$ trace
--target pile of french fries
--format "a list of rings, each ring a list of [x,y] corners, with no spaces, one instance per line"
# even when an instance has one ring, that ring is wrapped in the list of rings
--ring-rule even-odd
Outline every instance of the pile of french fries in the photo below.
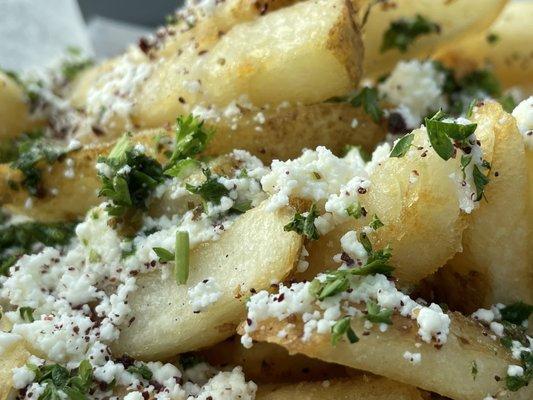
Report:
[[[128,299],[136,323],[121,326],[121,334],[112,347],[113,356],[128,355],[140,361],[178,360],[180,355],[193,353],[216,367],[242,366],[247,379],[258,383],[257,400],[322,399],[422,400],[437,395],[456,400],[533,399],[533,383],[513,392],[504,386],[508,365],[515,363],[509,350],[492,338],[491,330],[468,316],[477,309],[495,304],[533,303],[533,148],[525,146],[514,118],[495,101],[485,100],[474,107],[470,120],[478,124],[476,134],[491,173],[485,197],[471,214],[462,213],[456,202],[456,187],[448,177],[462,168],[458,157],[444,162],[431,148],[426,157],[392,157],[384,159],[370,172],[371,188],[360,200],[369,217],[349,220],[314,241],[284,229],[296,212],[308,205],[295,195],[288,206],[271,213],[265,203],[242,214],[218,241],[204,243],[190,251],[190,278],[183,286],[155,271],[137,277],[137,288]],[[265,163],[299,157],[303,149],[324,146],[338,155],[347,144],[372,152],[387,136],[388,127],[357,106],[330,100],[351,95],[362,85],[390,72],[400,60],[435,58],[461,75],[488,64],[505,89],[518,88],[527,96],[533,94],[533,3],[498,0],[224,0],[209,13],[196,12],[194,26],[181,19],[166,29],[164,38],[145,48],[133,47],[124,54],[85,70],[62,88],[60,95],[80,116],[99,123],[80,126],[67,137],[59,139],[65,146],[74,139],[79,145],[42,170],[42,186],[55,189],[55,194],[33,197],[22,188],[23,174],[9,163],[0,165],[0,205],[8,212],[45,223],[78,220],[103,201],[98,194],[100,183],[95,166],[100,157],[108,155],[124,132],[132,132],[131,142],[143,145],[151,157],[164,161],[174,136],[176,118],[203,110],[222,110],[232,103],[239,109],[238,121],[228,117],[205,118],[205,125],[216,132],[202,155],[216,158],[237,149],[247,150]],[[392,247],[393,276],[400,285],[428,300],[446,302],[451,323],[447,344],[440,346],[424,343],[419,347],[416,322],[395,313],[390,329],[364,337],[364,321],[354,319],[351,326],[361,340],[353,344],[343,339],[333,346],[329,335],[316,335],[302,342],[303,324],[298,318],[290,319],[294,327],[286,336],[278,334],[288,322],[270,318],[251,334],[255,345],[247,350],[238,341],[246,323],[246,301],[251,292],[277,290],[272,284],[312,281],[319,273],[338,268],[333,258],[340,251],[340,240],[347,231],[361,229],[375,213],[384,225],[369,235],[374,248]],[[0,71],[0,141],[11,141],[49,122],[34,115],[28,93],[18,82]],[[108,100],[94,96],[108,83],[107,78],[121,73],[120,66],[126,57],[132,68],[146,68],[146,77],[130,95],[132,108],[125,114],[104,115]],[[439,25],[439,32],[417,38],[407,50],[381,51],[383,35],[393,21],[421,15]],[[38,353],[31,343],[21,341],[0,353],[0,400],[21,395],[13,388],[12,369],[26,364],[30,355]],[[222,284],[220,299],[204,312],[195,314],[186,300],[187,290],[209,275]],[[422,363],[410,365],[400,357],[407,349],[421,354]],[[413,146],[428,147],[423,129],[414,130]],[[149,212],[172,209],[172,198],[162,198]],[[309,268],[303,273],[295,272],[304,248]],[[7,332],[11,325],[0,315],[0,329]],[[64,176],[68,158],[75,180]],[[202,91],[191,90],[191,82],[201,82]],[[409,181],[413,170],[419,175],[415,184]],[[488,35],[497,35],[497,43],[488,43]],[[0,304],[6,312],[10,304]]]

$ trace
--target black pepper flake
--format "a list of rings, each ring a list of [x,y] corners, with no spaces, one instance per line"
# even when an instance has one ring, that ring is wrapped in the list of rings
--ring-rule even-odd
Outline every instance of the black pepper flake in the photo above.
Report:
[[[186,104],[186,100],[182,97],[180,96],[178,99],[179,102],[183,104]]]
[[[359,187],[357,191],[360,194],[366,194],[367,192],[367,190],[365,188]]]
[[[250,326],[252,325],[252,320],[249,318],[247,318],[246,321],[247,325]]]
[[[282,293],[278,296],[277,301],[280,302],[284,301],[284,293]]]

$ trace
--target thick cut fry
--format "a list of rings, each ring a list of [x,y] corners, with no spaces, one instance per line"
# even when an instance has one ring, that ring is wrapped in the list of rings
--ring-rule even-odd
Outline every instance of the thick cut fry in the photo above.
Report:
[[[38,123],[30,119],[27,99],[21,87],[9,77],[0,70],[0,140],[7,140],[12,139],[19,135],[26,130],[30,129]]]
[[[27,351],[23,342],[17,342],[5,350],[0,356],[0,400],[7,400],[13,389],[12,369],[23,366],[30,355],[28,351]]]
[[[346,367],[327,363],[301,355],[289,355],[286,349],[280,346],[262,342],[254,344],[253,348],[245,349],[240,342],[239,337],[235,336],[225,341],[198,353],[210,364],[222,367],[229,365],[236,365],[241,366],[246,377],[261,386],[266,383],[273,383],[323,380],[348,376]],[[351,377],[359,371],[349,371]]]
[[[360,195],[360,202],[367,212],[367,217],[343,224],[338,228],[306,246],[310,254],[309,258],[310,268],[301,276],[305,279],[312,279],[317,273],[326,269],[334,269],[339,266],[333,260],[334,255],[341,252],[340,245],[340,237],[350,230],[356,229],[368,224],[373,215],[377,215],[384,225],[369,236],[375,248],[380,249],[390,244],[392,251],[392,264],[395,268],[394,275],[405,283],[415,283],[434,272],[461,250],[461,242],[462,232],[466,226],[464,215],[459,206],[457,184],[449,175],[461,173],[459,158],[443,161],[430,146],[424,129],[416,130],[412,150],[403,158],[389,158],[376,167],[370,178],[372,183],[367,194]],[[438,245],[428,247],[428,237]]]
[[[533,11],[533,3],[529,1],[513,1],[508,4],[493,25],[486,30],[458,42],[450,42],[450,44],[434,56],[455,69],[460,73],[465,73],[486,66],[490,66],[492,70],[505,88],[517,86],[527,94],[533,93],[533,52],[531,46],[533,42],[533,33],[530,28]]]
[[[434,53],[437,48],[444,46],[460,38],[488,28],[506,4],[507,0],[400,0],[378,2],[371,9],[366,23],[363,28],[363,41],[365,49],[364,70],[365,76],[375,78],[391,70],[400,59],[420,58],[427,57]],[[403,18],[412,19],[418,14],[441,27],[439,33],[434,33],[418,36],[404,53],[395,48],[382,53],[381,48],[384,34],[393,22]],[[361,11],[361,19],[366,14]],[[473,10],[483,10],[478,12]]]
[[[131,52],[100,67],[99,72],[89,71],[73,87],[70,97],[76,108],[87,108],[89,93],[95,86],[104,88],[107,83],[106,76],[118,75],[112,80],[123,80],[120,70],[131,71],[134,65],[145,65],[151,70],[132,95],[130,115],[132,126],[143,128],[159,127],[173,122],[176,116],[190,113],[197,105],[218,107],[218,113],[222,116],[226,107],[244,95],[254,106],[276,105],[284,101],[308,104],[321,102],[331,97],[344,95],[355,87],[360,77],[363,49],[358,28],[354,21],[355,11],[348,0],[310,0],[277,10],[247,22],[237,23],[228,30],[212,30],[212,20],[200,20],[195,28],[182,34],[178,32],[164,49],[154,52],[151,58]],[[112,139],[128,125],[123,121],[112,118],[103,128],[106,133],[105,138]],[[91,108],[97,117],[102,109],[93,104]]]
[[[479,400],[491,395],[499,399],[528,400],[533,394],[533,386],[525,387],[516,392],[505,391],[504,383],[508,365],[514,363],[509,353],[498,341],[492,340],[480,325],[454,312],[451,316],[450,332],[447,343],[440,348],[436,348],[431,344],[423,343],[417,346],[417,324],[412,320],[398,316],[393,317],[393,325],[385,332],[380,332],[377,328],[368,335],[363,335],[364,328],[362,318],[352,321],[352,327],[361,340],[353,345],[342,339],[336,346],[332,346],[330,335],[313,335],[309,341],[303,342],[301,338],[303,331],[301,321],[283,339],[276,334],[287,325],[286,321],[271,319],[260,324],[259,329],[252,334],[253,339],[281,345],[287,348],[291,354],[298,353],[330,362],[368,371],[458,400]],[[421,354],[421,361],[417,364],[411,364],[403,357],[406,351]],[[475,362],[477,373],[471,372]]]
[[[287,208],[276,213],[267,212],[261,206],[246,213],[217,241],[201,245],[190,253],[190,275],[186,285],[178,285],[172,276],[162,280],[160,272],[139,276],[137,283],[138,289],[133,293],[129,301],[135,321],[130,325],[122,327],[120,339],[114,346],[114,353],[119,354],[125,353],[136,358],[153,360],[170,357],[179,353],[195,350],[212,345],[234,334],[237,325],[244,315],[246,299],[252,289],[258,290],[267,289],[273,281],[282,281],[291,271],[297,261],[302,239],[294,233],[283,231],[283,227],[290,219],[293,213]],[[187,290],[207,278],[213,278],[218,284],[221,294],[220,298],[203,312],[193,313],[188,298]]]
[[[301,400],[423,400],[421,392],[414,387],[402,384],[381,377],[361,376],[348,379],[335,379],[326,383],[320,382],[313,383],[305,382],[289,385],[272,385],[260,386],[256,398],[258,400],[292,400],[296,399]]]
[[[533,302],[533,273],[531,262],[528,258],[528,230],[527,209],[528,195],[526,163],[523,140],[517,129],[514,118],[505,112],[497,102],[487,102],[473,113],[473,121],[477,122],[479,127],[476,133],[481,143],[485,158],[491,163],[490,181],[485,191],[486,201],[482,201],[479,208],[473,212],[468,226],[463,235],[463,252],[458,254],[450,263],[452,270],[458,273],[465,279],[472,278],[477,279],[468,283],[479,289],[473,291],[481,307],[496,303],[510,303],[521,300],[527,302]]]
[[[318,105],[288,107],[263,112],[264,123],[257,122],[257,112],[244,112],[234,130],[231,122],[224,120],[212,126],[216,132],[206,151],[206,155],[218,155],[233,151],[235,148],[247,150],[268,163],[274,158],[283,159],[298,156],[302,147],[313,148],[319,145],[323,145],[339,153],[343,146],[349,143],[371,150],[385,135],[383,128],[373,122],[361,108],[355,108],[350,105],[334,103],[323,103]],[[105,155],[114,145],[111,143],[98,146],[87,146],[70,154],[62,161],[54,164],[50,169],[43,167],[43,186],[48,189],[57,188],[57,195],[49,195],[43,198],[33,198],[31,208],[24,207],[29,195],[24,189],[14,190],[9,181],[19,182],[23,177],[7,165],[0,165],[0,203],[16,213],[24,214],[43,221],[56,221],[76,219],[84,215],[86,211],[99,202],[97,195],[100,184],[95,167],[99,155]],[[174,136],[173,126],[160,129],[140,132],[134,136],[131,141],[144,144],[151,155],[155,155],[156,141],[159,136]],[[72,159],[73,179],[65,176],[67,158]],[[164,161],[161,155],[166,149],[159,149],[160,161]],[[353,129],[352,122],[356,118],[358,125]]]

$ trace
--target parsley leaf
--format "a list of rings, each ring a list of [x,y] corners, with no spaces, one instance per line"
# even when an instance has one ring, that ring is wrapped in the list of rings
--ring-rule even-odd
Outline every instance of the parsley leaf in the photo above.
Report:
[[[204,175],[206,179],[201,185],[197,186],[186,184],[186,189],[191,193],[200,195],[205,201],[210,202],[214,204],[220,204],[221,198],[229,194],[229,190],[213,176],[209,168],[204,168],[206,169],[202,169]]]
[[[380,50],[383,52],[396,48],[403,53],[407,51],[409,46],[411,46],[417,37],[434,33],[440,33],[440,26],[437,24],[430,21],[426,18],[419,14],[418,14],[413,18],[402,18],[392,22],[387,30],[384,34]]]
[[[161,247],[154,247],[153,249],[159,258],[159,262],[166,263],[174,260],[174,253],[171,252]]]
[[[478,166],[474,164],[473,171],[473,176],[474,182],[476,189],[476,197],[475,201],[479,201],[484,195],[484,191],[485,187],[489,182],[490,181],[488,177],[482,173]]]
[[[374,214],[370,223],[369,224],[370,227],[375,230],[379,229],[379,228],[384,226],[384,225],[381,220],[380,220],[376,214]]]
[[[27,364],[27,366],[35,375],[35,382],[47,384],[45,391],[39,396],[38,400],[61,400],[62,398],[59,393],[60,390],[67,395],[71,400],[85,400],[91,386],[93,379],[92,367],[88,360],[82,361],[77,369],[69,372],[66,368],[57,364],[49,365],[45,365],[38,367],[32,364]]]
[[[127,371],[133,374],[135,374],[143,378],[144,379],[148,380],[152,379],[153,374],[151,370],[144,364],[140,364],[138,365],[134,365],[127,367]]]
[[[526,321],[533,312],[533,305],[527,304],[520,301],[507,306],[500,311],[502,318],[502,320],[518,325],[522,324],[522,322]]]
[[[387,324],[392,325],[391,317],[393,312],[393,310],[385,308],[381,308],[376,302],[369,300],[366,304],[366,309],[367,313],[364,317],[369,321],[375,323],[383,323]]]
[[[358,107],[362,106],[365,112],[371,117],[374,122],[379,123],[383,116],[383,111],[380,106],[379,101],[378,90],[374,87],[364,87],[349,101],[354,107]]]
[[[35,310],[33,308],[29,307],[20,307],[19,310],[20,317],[25,321],[30,323],[35,321],[33,314]]]
[[[285,231],[294,231],[301,235],[305,236],[311,240],[316,240],[319,238],[319,234],[314,222],[318,215],[315,204],[313,204],[310,209],[306,216],[304,216],[300,213],[296,213],[292,221],[283,227]]]
[[[177,124],[176,128],[174,149],[171,155],[170,159],[165,167],[166,171],[174,167],[179,160],[181,160],[192,157],[204,151],[209,141],[213,136],[213,132],[204,128],[204,123],[191,114],[185,118],[181,116],[177,118]]]
[[[118,217],[123,216],[128,210],[135,209],[145,210],[147,206],[146,203],[152,192],[159,184],[163,182],[163,170],[161,164],[156,160],[144,154],[131,146],[130,137],[127,133],[120,139],[107,157],[100,157],[98,162],[105,164],[108,168],[109,172],[106,173],[99,171],[98,175],[101,181],[102,185],[98,195],[109,199],[110,201],[106,209],[110,215]]]
[[[42,197],[46,194],[45,189],[42,185],[42,171],[43,164],[51,164],[63,158],[66,153],[64,149],[37,135],[38,136],[30,136],[25,140],[20,141],[17,145],[16,154],[17,152],[17,158],[11,162],[10,166],[14,169],[18,169],[23,175],[23,179],[20,184],[28,191],[31,196]]]
[[[491,32],[486,37],[486,39],[489,44],[493,44],[497,43],[500,39],[500,37],[498,34]]]
[[[414,134],[411,133],[404,136],[397,141],[392,150],[390,154],[390,157],[396,157],[400,158],[404,156],[408,151],[414,139]]]
[[[333,346],[336,346],[340,339],[346,334],[347,337],[350,343],[355,343],[359,341],[359,339],[351,327],[350,322],[351,318],[349,316],[345,316],[334,324],[331,329],[331,342]]]
[[[521,362],[523,370],[524,371],[522,376],[506,376],[506,388],[513,392],[518,390],[523,387],[528,386],[529,382],[533,377],[533,353],[526,351],[522,351],[520,355]]]
[[[366,216],[367,213],[365,209],[361,206],[359,202],[355,202],[349,206],[346,210],[347,214],[352,217],[356,219]]]
[[[473,380],[475,380],[477,376],[478,372],[478,367],[476,361],[472,361],[471,366],[471,373],[473,377]]]

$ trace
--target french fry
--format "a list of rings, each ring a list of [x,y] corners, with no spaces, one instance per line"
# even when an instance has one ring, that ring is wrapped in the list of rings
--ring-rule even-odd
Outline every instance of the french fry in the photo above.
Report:
[[[384,129],[374,122],[359,108],[355,108],[350,105],[335,103],[324,103],[310,106],[297,106],[264,111],[264,123],[256,122],[256,112],[245,112],[234,130],[231,122],[223,120],[214,125],[208,121],[207,125],[216,130],[215,134],[204,155],[218,155],[230,152],[236,148],[248,150],[266,162],[270,162],[273,158],[284,159],[296,156],[300,151],[301,146],[311,148],[324,145],[338,152],[348,143],[359,145],[369,150],[386,135]],[[105,143],[97,145],[90,145],[69,153],[61,160],[50,166],[43,165],[42,182],[44,187],[58,193],[40,198],[32,198],[32,207],[24,207],[29,195],[19,184],[24,177],[17,171],[12,169],[7,165],[0,165],[0,203],[13,212],[29,216],[42,221],[54,221],[71,220],[81,217],[92,207],[100,203],[97,194],[100,184],[95,167],[98,157],[107,154],[115,143]],[[163,155],[166,147],[157,148],[157,139],[166,136],[174,138],[174,127],[168,126],[164,128],[139,132],[132,137],[133,142],[143,144],[150,155],[158,158],[162,163],[165,159]],[[72,169],[74,179],[64,175],[67,168]],[[357,127],[353,129],[352,122],[355,118],[358,122]],[[71,166],[67,167],[66,162],[67,158],[72,160]]]
[[[214,346],[199,352],[198,355],[212,365],[222,367],[229,365],[237,365],[241,366],[246,377],[258,384],[260,388],[265,384],[279,383],[284,382],[290,383],[302,381],[314,381],[349,376],[353,376],[359,373],[358,371],[347,371],[345,367],[310,358],[300,354],[289,355],[285,348],[265,342],[256,343],[252,348],[247,349],[241,345],[239,336],[235,336]]]
[[[458,313],[452,313],[451,318],[450,333],[446,344],[439,348],[427,343],[420,344],[417,338],[417,324],[412,320],[398,316],[393,316],[393,326],[383,333],[376,329],[367,335],[363,335],[364,327],[361,318],[352,321],[352,327],[361,340],[351,345],[348,341],[341,340],[335,347],[331,343],[330,335],[314,335],[306,342],[301,341],[303,330],[301,321],[296,321],[296,327],[288,331],[288,335],[283,338],[277,334],[281,329],[286,328],[286,322],[272,319],[262,322],[256,331],[251,335],[254,340],[282,345],[292,354],[298,353],[325,361],[363,370],[430,391],[458,400],[475,400],[485,397],[489,394],[495,397],[514,400],[531,399],[533,387],[529,386],[515,392],[506,391],[503,383],[507,370],[507,366],[513,362],[508,351],[496,341],[492,339],[482,326],[462,316]],[[417,364],[411,364],[403,357],[406,351],[421,354],[421,361]]]
[[[234,334],[236,326],[245,313],[245,301],[251,289],[260,290],[267,289],[273,280],[281,281],[289,275],[298,259],[302,239],[294,232],[283,232],[283,226],[292,218],[292,212],[287,208],[275,213],[266,212],[263,206],[259,206],[240,217],[222,236],[218,241],[205,243],[192,250],[190,256],[190,275],[186,285],[178,285],[172,277],[163,280],[159,271],[139,276],[136,290],[128,301],[135,319],[130,325],[121,327],[120,340],[113,345],[114,354],[125,354],[144,360],[155,360],[213,345]],[[220,287],[221,295],[217,302],[203,312],[194,313],[188,300],[187,290],[208,277],[213,277]]]
[[[258,400],[290,400],[294,399],[309,400],[421,400],[423,399],[421,392],[414,387],[398,383],[384,378],[368,376],[363,376],[347,379],[334,379],[330,381],[313,383],[307,382],[303,382],[290,385],[272,385],[260,386],[256,398]]]
[[[371,8],[362,31],[365,50],[365,56],[363,69],[365,77],[376,78],[392,69],[397,62],[403,59],[422,58],[430,56],[438,48],[454,42],[463,37],[474,34],[489,27],[496,18],[507,2],[507,0],[457,0],[452,2],[445,0],[402,0],[378,2]],[[382,52],[381,48],[384,34],[393,22],[403,18],[414,18],[417,14],[438,25],[440,32],[418,36],[405,52],[400,52],[397,48]],[[365,12],[362,6],[360,14],[360,23],[364,22]],[[473,10],[483,10],[477,13]]]
[[[507,5],[494,23],[485,30],[457,42],[452,42],[437,53],[435,57],[463,74],[472,70],[489,66],[505,88],[516,86],[528,94],[533,94],[533,84],[531,80],[533,73],[533,57],[530,44],[533,40],[533,34],[529,28],[529,18],[524,17],[533,14],[533,3],[526,1],[512,1]]]

